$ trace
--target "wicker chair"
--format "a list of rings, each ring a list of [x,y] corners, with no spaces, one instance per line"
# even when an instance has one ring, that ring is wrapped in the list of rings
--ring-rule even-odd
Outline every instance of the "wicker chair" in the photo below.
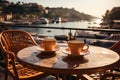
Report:
[[[104,74],[101,78],[101,80],[106,80],[106,78],[111,77],[113,79],[111,80],[115,80],[115,78],[119,78],[120,80],[120,59],[118,63],[115,63],[118,65],[113,68],[115,69],[113,69],[108,72],[104,73]],[[120,41],[116,42],[112,47],[111,45],[110,49],[116,52],[120,55]]]
[[[42,73],[44,72],[39,72],[28,68],[22,65],[17,61],[16,56],[17,52],[22,49],[29,46],[37,45],[36,43],[29,33],[23,31],[17,30],[6,30],[2,32],[1,31],[0,38],[0,46],[3,52],[4,53],[5,53],[6,69],[5,76],[5,80],[9,79],[8,78],[8,73],[12,75],[10,76],[12,76],[14,80],[37,80],[44,77],[48,75],[49,74]]]

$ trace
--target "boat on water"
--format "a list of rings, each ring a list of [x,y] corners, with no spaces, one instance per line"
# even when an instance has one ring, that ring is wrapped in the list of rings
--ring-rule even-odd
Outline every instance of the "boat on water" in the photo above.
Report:
[[[61,17],[59,17],[52,19],[51,22],[54,23],[61,23],[62,19],[61,21]]]
[[[0,21],[0,25],[14,25],[15,23],[11,21],[2,21],[1,23]]]
[[[79,37],[83,38],[87,38],[100,39],[104,39],[109,37],[109,35],[106,35],[108,34],[98,32],[90,31],[77,30],[76,31],[76,36]]]
[[[92,31],[94,32],[90,31],[83,31],[77,30],[76,35],[76,39],[79,40],[84,41],[84,43],[96,46],[101,46],[102,47],[109,48],[111,46],[119,40],[120,40],[120,34],[119,33],[115,34],[107,35],[109,34],[103,33],[99,33]]]
[[[16,22],[15,25],[31,25],[31,22],[27,21],[23,21],[19,22]]]
[[[50,21],[46,18],[42,18],[38,19],[38,20],[33,22],[32,24],[34,25],[35,23],[35,25],[38,24],[36,25],[41,24],[48,24],[49,22]]]
[[[68,40],[68,36],[66,35],[56,35],[53,37],[57,40],[62,41],[67,41]]]
[[[27,20],[17,19],[13,20],[10,21],[12,22],[16,25],[31,25],[31,22]]]

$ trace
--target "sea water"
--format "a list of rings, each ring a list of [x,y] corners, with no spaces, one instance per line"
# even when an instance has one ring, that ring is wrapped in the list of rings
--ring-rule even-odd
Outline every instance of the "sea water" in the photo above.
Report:
[[[100,19],[96,19],[96,20],[90,22],[86,21],[82,21],[70,22],[54,23],[45,24],[41,24],[38,26],[51,27],[58,27],[73,28],[88,28],[89,26],[94,27],[98,27],[101,25],[99,25],[100,23]],[[48,36],[63,35],[68,35],[70,31],[71,30],[59,29],[47,29],[43,28],[45,29],[39,28],[17,28],[15,29],[24,30],[31,33],[42,34],[46,34]],[[71,31],[74,36],[75,31],[76,30],[73,30]]]

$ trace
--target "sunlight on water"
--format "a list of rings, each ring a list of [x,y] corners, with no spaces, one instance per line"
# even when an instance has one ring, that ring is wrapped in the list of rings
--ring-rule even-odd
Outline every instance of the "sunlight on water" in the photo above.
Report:
[[[75,28],[88,28],[88,22],[86,21],[82,22],[78,21],[79,22],[72,22],[58,23],[45,25],[44,26],[50,27],[48,26],[53,27],[62,27]],[[69,31],[70,30],[64,30],[52,29],[48,29],[46,30],[51,30],[51,32],[46,32],[46,34],[51,36],[58,35],[68,35]],[[75,31],[76,30],[72,30],[73,35]]]
[[[99,25],[101,21],[101,19],[96,19],[98,20],[95,20],[91,22],[84,21],[72,22],[58,23],[53,23],[55,24],[51,23],[46,25],[41,25],[39,26],[52,27],[62,27],[75,28],[88,28],[89,26],[94,27],[92,26],[97,27],[101,26]],[[69,35],[67,34],[71,31],[68,30],[64,30],[54,29],[48,29],[34,28],[30,29],[32,28],[20,28],[18,29],[24,30],[31,33],[44,34],[49,35],[47,36],[61,35]],[[72,30],[72,34],[76,33],[75,32],[75,30]]]
[[[102,21],[101,19],[96,19],[96,22],[100,24]]]
[[[102,22],[101,19],[97,19],[93,20],[93,21],[89,23],[88,27],[100,27],[100,23]]]

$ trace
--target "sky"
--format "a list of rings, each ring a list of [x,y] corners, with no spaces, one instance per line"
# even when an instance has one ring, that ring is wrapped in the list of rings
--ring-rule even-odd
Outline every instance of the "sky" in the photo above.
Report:
[[[15,2],[15,3],[19,1],[21,2],[28,3],[32,3],[30,2],[35,3],[37,3],[41,5],[43,5],[43,7],[58,7],[69,8],[73,8],[78,11],[81,12],[91,15],[101,18],[102,18],[102,15],[104,15],[106,11],[106,10],[110,10],[114,7],[120,7],[120,0],[7,0],[11,2]]]

